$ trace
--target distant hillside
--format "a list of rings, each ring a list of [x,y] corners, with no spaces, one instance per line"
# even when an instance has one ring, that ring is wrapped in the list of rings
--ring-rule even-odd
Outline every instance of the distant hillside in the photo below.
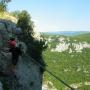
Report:
[[[86,41],[86,39],[88,43],[90,40],[90,32],[88,33],[77,35],[71,38],[76,38],[78,40],[82,41]]]
[[[46,35],[60,35],[71,36],[80,35],[81,34],[90,33],[89,31],[60,31],[56,32],[40,32]]]
[[[10,20],[16,23],[17,21],[17,19],[11,15],[9,14],[11,13],[5,12],[4,13],[0,13],[0,19],[5,19]]]
[[[77,37],[90,37],[90,32],[88,33],[86,33],[75,36]]]

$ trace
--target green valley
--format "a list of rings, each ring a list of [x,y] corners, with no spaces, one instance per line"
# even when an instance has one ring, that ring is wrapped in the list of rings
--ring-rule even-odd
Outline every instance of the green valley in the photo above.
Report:
[[[48,66],[47,65],[47,69],[51,71],[54,74],[60,78],[68,84],[73,87],[79,89],[77,90],[90,90],[90,60],[89,62],[90,58],[90,33],[86,34],[85,34],[74,36],[69,37],[69,36],[54,35],[50,35],[46,36],[45,34],[46,39],[48,42],[48,48],[44,53],[44,58]],[[69,89],[53,77],[46,72],[45,71],[44,80],[47,81],[51,81],[57,89],[58,90],[69,90]],[[51,88],[50,90],[52,90]],[[84,89],[83,88],[84,86]]]

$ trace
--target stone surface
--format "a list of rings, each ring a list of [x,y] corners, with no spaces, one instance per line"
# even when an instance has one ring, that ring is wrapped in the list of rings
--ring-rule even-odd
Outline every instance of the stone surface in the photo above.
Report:
[[[2,83],[0,81],[0,90],[3,90]]]
[[[34,61],[33,63],[33,59],[27,54],[29,53],[26,53],[27,47],[24,42],[22,42],[24,47],[24,52],[23,57],[22,55],[19,59],[19,61],[16,67],[16,77],[18,78],[12,77],[14,76],[10,73],[9,72],[9,68],[11,63],[11,53],[7,52],[6,51],[7,48],[8,50],[7,45],[7,41],[8,41],[10,37],[14,35],[17,39],[17,41],[21,43],[21,41],[18,41],[18,39],[16,35],[19,34],[20,34],[21,30],[20,29],[16,27],[15,23],[12,22],[7,20],[0,20],[0,72],[9,73],[10,75],[6,76],[1,73],[0,74],[0,82],[1,80],[0,86],[0,90],[3,90],[2,87],[3,84],[6,83],[8,84],[3,85],[8,88],[10,89],[8,90],[42,90],[42,73],[40,72],[40,68]],[[6,85],[8,86],[5,86]]]

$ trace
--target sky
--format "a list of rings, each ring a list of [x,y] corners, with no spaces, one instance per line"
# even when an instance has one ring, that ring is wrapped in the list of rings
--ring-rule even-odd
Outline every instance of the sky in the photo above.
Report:
[[[18,10],[22,11],[20,10],[27,10],[30,14],[35,24],[35,30],[40,31],[38,32],[43,32],[60,31],[90,31],[90,0],[12,0],[8,5],[8,11],[13,11]]]

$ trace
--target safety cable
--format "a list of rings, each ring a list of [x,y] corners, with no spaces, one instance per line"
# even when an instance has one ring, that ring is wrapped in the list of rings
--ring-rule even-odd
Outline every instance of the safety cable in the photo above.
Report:
[[[60,82],[64,84],[66,86],[72,90],[74,90],[76,89],[72,87],[66,83],[61,79],[55,75],[50,71],[47,69],[42,65],[34,59],[31,57],[32,62],[33,60],[38,66],[39,64],[39,68],[40,67],[44,70],[46,71],[55,78]],[[26,55],[25,55],[23,56],[28,56]]]
[[[39,64],[39,68],[40,67],[44,70],[46,71],[55,78],[60,82],[64,84],[66,86],[72,90],[74,90],[76,89],[72,87],[66,83],[61,79],[55,75],[50,71],[47,69],[37,61],[31,57],[32,62],[33,60],[38,66]],[[26,56],[28,55],[23,55]]]
[[[41,65],[41,64],[31,57],[32,62],[33,60],[38,66],[39,64],[39,68],[40,67],[46,71],[55,78],[60,82],[64,84],[66,86],[72,90],[77,90],[66,83],[61,79],[55,75],[50,71]]]

